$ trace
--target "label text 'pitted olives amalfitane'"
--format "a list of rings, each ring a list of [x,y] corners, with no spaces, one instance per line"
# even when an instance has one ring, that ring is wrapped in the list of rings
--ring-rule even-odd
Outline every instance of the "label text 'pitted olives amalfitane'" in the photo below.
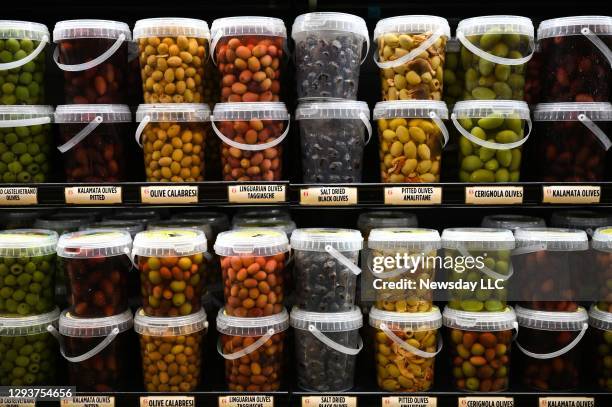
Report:
[[[437,397],[421,396],[389,396],[383,397],[381,403],[382,407],[437,407]]]

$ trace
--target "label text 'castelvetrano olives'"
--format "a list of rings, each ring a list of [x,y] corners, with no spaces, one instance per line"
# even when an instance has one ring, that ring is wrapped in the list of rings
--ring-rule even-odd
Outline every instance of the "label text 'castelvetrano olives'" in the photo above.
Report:
[[[37,196],[37,188],[29,187],[7,187],[5,188],[0,188],[0,204],[5,205],[34,205],[38,203]]]

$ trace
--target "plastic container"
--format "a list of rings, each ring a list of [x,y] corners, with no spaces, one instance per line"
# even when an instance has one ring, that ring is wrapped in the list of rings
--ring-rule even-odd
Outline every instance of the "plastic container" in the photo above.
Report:
[[[86,225],[83,227],[79,228],[79,230],[88,230],[111,229],[116,229],[128,232],[133,239],[137,233],[141,232],[145,229],[143,224],[135,221],[129,221],[125,220],[119,221],[107,220],[105,221],[97,222]]]
[[[191,315],[171,318],[146,316],[144,309],[139,309],[136,313],[134,321],[134,331],[139,333],[144,376],[144,385],[147,392],[191,392],[195,391],[200,382],[204,340],[208,329],[207,315],[203,309]]]
[[[225,310],[221,309],[218,314],[216,322],[220,338],[218,349],[219,354],[225,359],[225,377],[227,385],[230,391],[265,392],[275,391],[280,388],[283,375],[283,366],[286,331],[289,326],[289,316],[285,308],[280,313],[265,317],[249,318],[243,318],[226,315]]]
[[[508,307],[498,312],[481,313],[456,310],[446,307],[443,314],[443,323],[448,333],[447,343],[452,361],[453,384],[459,390],[464,390],[472,392],[499,392],[509,389],[511,347],[513,340],[513,330],[518,331],[517,316],[512,308]]]
[[[199,221],[195,220],[189,220],[169,219],[167,220],[160,220],[152,221],[147,224],[147,230],[172,229],[182,228],[195,229],[203,232],[206,237],[207,241],[214,241],[215,239],[212,228],[210,224],[204,220]]]
[[[285,105],[276,101],[267,103],[216,103],[211,120],[212,129],[222,142],[221,153],[223,181],[276,181],[281,179],[282,171],[282,154],[283,148],[281,144],[289,132],[290,116]]]
[[[543,102],[606,102],[610,100],[610,90],[612,55],[610,48],[612,44],[612,16],[573,16],[542,21],[538,28],[538,40],[542,51],[543,67],[541,72]]]
[[[128,356],[130,349],[130,335],[129,331],[133,325],[133,314],[128,310],[121,314],[103,318],[76,318],[66,310],[61,313],[59,323],[59,334],[61,334],[63,343],[61,349],[62,355],[68,362],[68,381],[70,385],[76,386],[79,392],[116,392],[125,388],[128,376]]]
[[[322,97],[355,100],[357,96],[360,66],[367,56],[369,49],[369,35],[365,20],[357,16],[345,13],[327,12],[316,12],[299,15],[294,21],[291,35],[295,43],[294,57],[296,68],[297,98]]]
[[[606,226],[595,230],[591,244],[594,261],[595,269],[597,276],[596,280],[598,288],[595,299],[597,306],[601,311],[608,312],[612,312],[612,226]]]
[[[612,313],[601,310],[596,306],[592,306],[589,312],[590,338],[590,345],[592,349],[597,351],[591,353],[589,360],[592,364],[595,381],[600,389],[608,392],[612,391]]]
[[[208,25],[205,21],[196,19],[168,17],[169,18],[154,18],[139,20],[134,25],[134,40],[138,42],[140,67],[143,84],[144,103],[204,103],[204,86],[205,66],[208,56],[210,36]]]
[[[55,249],[58,239],[57,233],[49,230],[31,229],[14,229],[0,232],[0,284],[0,316],[24,316],[35,315],[49,312],[54,309],[55,269],[55,262],[56,258]]]
[[[258,221],[275,219],[280,220],[292,220],[289,212],[286,208],[281,208],[267,207],[265,208],[239,209],[237,213],[232,217],[232,225],[248,221]]]
[[[612,129],[612,105],[608,103],[575,103],[552,103],[538,104],[534,111],[536,142],[534,147],[532,160],[536,168],[536,173],[538,181],[553,182],[577,181],[575,182],[603,181],[610,177],[606,175],[606,160],[608,151],[612,143],[608,135]]]
[[[235,222],[231,228],[237,230],[242,229],[261,228],[268,229],[275,229],[281,231],[286,234],[289,239],[292,233],[297,227],[295,222],[291,220],[287,220],[274,218],[269,219],[253,220],[247,220],[240,222]]]
[[[362,174],[364,149],[370,140],[372,133],[372,128],[370,122],[370,111],[367,103],[335,99],[331,100],[319,100],[301,101],[296,109],[295,120],[299,120],[301,142],[303,183],[354,183],[361,182]]]
[[[535,51],[534,28],[530,19],[525,17],[500,15],[491,15],[465,19],[460,21],[456,30],[456,36],[461,45],[461,59],[465,74],[465,100],[524,100],[525,73],[527,64]]]
[[[51,125],[54,109],[50,106],[3,106],[0,102],[0,137],[2,141],[0,145],[0,176],[0,183],[27,183],[31,182],[42,183],[46,181],[50,173],[50,159],[52,143]]]
[[[442,151],[449,140],[449,132],[441,119],[448,119],[448,111],[444,102],[433,101],[402,100],[382,102],[377,103],[374,109],[373,117],[378,123],[380,170],[382,182],[402,183],[419,182],[440,182]]]
[[[57,245],[57,253],[59,260],[66,275],[66,281],[69,294],[69,311],[73,316],[81,318],[100,318],[120,314],[128,309],[128,274],[132,268],[130,256],[132,241],[130,234],[125,231],[109,229],[87,230],[61,235]]]
[[[136,121],[140,123],[136,131],[136,141],[143,147],[146,178],[147,182],[192,182],[204,180],[205,166],[205,140],[208,135],[209,129],[206,123],[210,116],[210,110],[206,104],[170,103],[166,104],[141,104],[136,113]]]
[[[224,289],[226,315],[240,317],[260,317],[279,313],[283,311],[283,302],[285,294],[285,267],[288,260],[290,247],[286,234],[279,230],[259,228],[253,228],[224,232],[219,235],[214,246],[215,251],[221,260],[221,267]]]
[[[527,103],[515,101],[486,101],[474,100],[456,102],[451,118],[456,129],[460,133],[459,142],[459,178],[460,182],[483,183],[516,182],[520,181],[520,174],[522,159],[522,146],[530,137],[532,124]],[[524,129],[526,123],[528,129]]]
[[[127,102],[126,94],[128,71],[128,43],[132,40],[131,32],[127,24],[118,21],[84,19],[59,21],[55,26],[53,32],[53,40],[57,45],[53,55],[54,61],[63,72],[64,78],[65,104],[122,104]]]
[[[299,288],[295,293],[295,305],[304,311],[319,312],[338,312],[351,310],[355,302],[357,276],[361,273],[361,269],[357,266],[360,251],[363,247],[363,239],[359,231],[348,229],[318,228],[296,229],[291,236],[291,246],[293,250],[294,263],[295,286]]]
[[[133,243],[132,257],[137,256],[137,262],[140,273],[142,303],[145,314],[149,316],[162,317],[170,317],[183,316],[198,312],[201,308],[201,301],[207,264],[204,254],[207,250],[207,240],[205,235],[202,231],[191,228],[149,230],[137,234]]]
[[[404,313],[385,311],[373,307],[369,314],[369,324],[373,328],[375,340],[375,352],[376,374],[378,387],[389,392],[423,392],[431,389],[434,381],[434,367],[435,357],[442,349],[441,335],[438,331],[442,324],[442,318],[439,310],[436,306],[426,312]]]
[[[384,210],[380,211],[369,211],[360,214],[357,221],[357,227],[362,234],[366,241],[372,229],[383,228],[414,228],[418,227],[418,220],[415,214],[404,211],[390,210]]]
[[[554,211],[551,217],[551,226],[555,227],[577,229],[585,231],[589,237],[589,238],[593,236],[593,232],[598,228],[612,224],[612,213],[599,212],[587,210],[566,210],[564,211]]]
[[[557,312],[535,311],[516,306],[516,315],[520,328],[515,346],[520,350],[521,371],[519,377],[522,377],[525,385],[538,391],[570,391],[576,389],[581,381],[581,374],[582,340],[588,328],[588,314],[584,308],[579,308],[572,312]]]
[[[221,212],[207,211],[192,211],[190,212],[184,212],[175,214],[170,218],[182,221],[194,221],[206,223],[211,226],[215,241],[217,235],[230,229],[230,223],[227,215]]]
[[[59,124],[61,145],[56,148],[62,153],[66,175],[66,181],[71,182],[112,182],[125,181],[127,160],[125,149],[130,132],[131,113],[127,105],[59,105],[55,112],[55,122]]]
[[[514,232],[520,228],[531,228],[535,227],[537,228],[546,227],[546,224],[543,218],[524,215],[502,214],[498,215],[489,215],[484,217],[481,223],[481,227],[488,228],[493,228],[508,229]]]
[[[279,102],[281,86],[281,67],[285,50],[285,41],[287,37],[285,25],[281,19],[268,17],[243,16],[222,18],[214,20],[211,27],[211,48],[213,59],[221,75],[221,102]]]
[[[383,228],[372,230],[367,241],[368,250],[362,265],[366,272],[362,277],[361,284],[361,298],[375,299],[375,307],[382,311],[405,312],[427,312],[433,307],[433,291],[421,286],[434,280],[436,269],[436,264],[433,260],[441,246],[440,235],[436,230],[430,229],[406,228]],[[383,284],[396,283],[408,284],[409,280],[414,288],[406,286],[399,288],[386,288]],[[388,259],[394,260],[389,263]]]
[[[511,251],[515,248],[515,239],[511,231],[506,229],[480,228],[447,228],[442,232],[442,246],[444,250],[444,257],[449,256],[452,260],[451,269],[447,271],[448,279],[452,282],[465,281],[476,282],[478,289],[458,288],[449,290],[449,300],[448,307],[453,309],[472,312],[502,312],[506,307],[509,281],[514,272],[510,260]]]
[[[465,98],[464,94],[465,88],[465,70],[462,63],[460,49],[460,42],[455,38],[449,38],[446,44],[445,61],[443,75],[443,81],[444,85],[442,99],[451,108],[456,102]]]
[[[379,20],[374,30],[373,39],[377,44],[378,52],[374,57],[374,61],[380,69],[382,100],[404,100],[408,99],[433,100],[442,100],[443,78],[446,42],[450,37],[450,28],[447,20],[441,17],[421,15],[409,15],[389,18]]]
[[[0,352],[3,356],[3,360],[0,366],[0,385],[5,386],[47,386],[56,382],[57,342],[47,330],[47,327],[57,325],[60,313],[56,307],[53,311],[40,315],[19,318],[9,317],[10,318],[0,317]]]
[[[290,317],[290,325],[294,328],[297,381],[298,386],[307,391],[329,391],[333,392],[350,390],[354,386],[355,366],[358,353],[363,349],[363,343],[359,335],[359,329],[363,324],[363,318],[360,310],[356,307],[344,312],[328,313],[309,312],[293,307]]]

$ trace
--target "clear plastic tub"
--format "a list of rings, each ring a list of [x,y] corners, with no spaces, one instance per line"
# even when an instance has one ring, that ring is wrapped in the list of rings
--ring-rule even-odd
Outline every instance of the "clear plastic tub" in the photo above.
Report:
[[[214,241],[215,237],[213,233],[213,230],[210,224],[204,220],[196,221],[198,220],[189,220],[169,219],[167,220],[162,220],[152,221],[147,224],[147,230],[172,229],[177,229],[184,228],[195,229],[203,232],[206,237],[207,241]]]
[[[205,172],[205,140],[208,136],[209,128],[206,123],[210,116],[210,110],[206,104],[168,103],[170,104],[141,104],[136,113],[136,122],[140,122],[135,135],[136,141],[143,147],[146,178],[147,182],[188,182],[203,181]]]
[[[61,313],[59,323],[59,333],[62,337],[61,353],[68,362],[68,381],[70,385],[75,386],[79,392],[114,392],[125,389],[128,377],[128,365],[126,356],[130,350],[130,331],[133,325],[133,317],[131,311],[128,310],[121,314],[103,318],[76,318],[66,310]]]
[[[573,16],[542,21],[538,28],[538,41],[542,51],[543,66],[541,72],[543,102],[605,102],[610,100],[610,90],[612,55],[610,48],[612,44],[612,16]]]
[[[211,120],[212,129],[222,142],[221,153],[223,181],[276,181],[281,179],[282,173],[282,143],[288,134],[290,125],[290,116],[285,105],[276,101],[267,103],[216,103]]]
[[[0,316],[22,316],[35,315],[49,312],[54,309],[55,281],[55,263],[56,257],[55,250],[58,239],[57,233],[49,230],[31,229],[14,229],[0,232]]]
[[[516,315],[520,328],[515,345],[520,351],[520,375],[525,385],[538,391],[570,391],[578,388],[581,381],[581,363],[583,339],[588,327],[588,315],[585,309],[579,308],[572,312],[557,312],[535,311],[516,306]]]
[[[384,311],[373,307],[369,314],[369,324],[373,328],[375,339],[375,351],[376,375],[378,387],[389,392],[425,392],[432,388],[434,380],[434,368],[435,356],[442,350],[442,338],[438,330],[442,325],[442,317],[438,308],[434,307],[427,312],[403,313]]]
[[[291,236],[291,246],[293,250],[295,266],[295,286],[300,288],[295,292],[295,305],[306,311],[317,312],[337,312],[351,310],[355,302],[357,277],[361,273],[361,269],[357,266],[360,251],[363,247],[363,239],[359,231],[350,229],[316,228],[309,229],[296,229]]]
[[[443,81],[444,85],[442,99],[451,108],[456,102],[465,98],[464,94],[465,90],[465,70],[462,63],[460,49],[460,42],[455,38],[449,38],[446,44],[445,61],[443,76]]]
[[[469,18],[460,21],[456,30],[456,36],[461,44],[461,61],[466,72],[465,77],[466,100],[524,100],[524,93],[526,65],[535,51],[534,28],[530,19],[525,17],[500,15],[493,15]]]
[[[144,376],[144,385],[147,392],[194,392],[200,383],[204,339],[208,330],[207,313],[202,309],[196,313],[186,316],[168,318],[147,316],[143,310],[139,309],[135,314],[134,325],[135,332],[139,333]]]
[[[204,88],[205,66],[208,58],[210,35],[208,24],[202,20],[170,17],[168,18],[154,18],[139,20],[134,25],[134,40],[138,42],[141,74],[145,103],[204,103]]]
[[[53,143],[51,125],[54,109],[50,106],[4,106],[0,103],[0,161],[0,183],[26,183],[30,182],[41,183],[46,181],[50,173],[51,148]]]
[[[453,384],[459,390],[474,392],[500,392],[508,389],[509,385],[511,354],[511,347],[513,340],[513,330],[518,331],[517,316],[512,308],[508,307],[499,312],[482,313],[461,311],[445,307],[443,315],[443,323],[448,333],[447,343],[452,361]]]
[[[447,228],[442,232],[442,245],[444,249],[444,255],[453,259],[452,266],[447,278],[451,281],[456,282],[460,280],[478,283],[478,289],[474,290],[463,288],[449,290],[449,300],[448,307],[453,309],[472,312],[502,312],[506,307],[509,281],[513,274],[512,264],[510,260],[511,252],[515,247],[515,239],[511,231],[506,229],[480,228]]]
[[[528,139],[531,133],[531,120],[527,103],[515,101],[493,100],[484,101],[474,100],[455,103],[451,118],[456,129],[460,134],[459,143],[459,178],[460,182],[483,183],[516,182],[520,181],[520,174],[522,159],[522,146]]]
[[[365,147],[371,139],[372,129],[370,122],[370,111],[367,103],[335,99],[323,100],[313,100],[299,102],[294,119],[299,121],[301,142],[303,183],[354,183],[361,182],[363,165],[363,156]]]
[[[601,390],[609,392],[612,391],[612,313],[601,310],[596,306],[592,306],[589,312],[590,338],[590,347],[596,351],[592,353],[589,362],[592,363],[594,377],[598,386]]]
[[[128,232],[133,239],[137,233],[141,232],[145,230],[145,226],[141,222],[122,220],[120,221],[106,220],[105,221],[97,222],[89,224],[78,229],[81,230],[88,230],[111,229],[116,229]]]
[[[596,278],[598,290],[595,300],[598,308],[605,312],[612,312],[612,226],[607,226],[596,229],[593,235],[591,246],[593,251],[594,265],[597,276]]]
[[[279,230],[283,232],[290,238],[292,233],[297,227],[295,222],[291,220],[287,220],[274,218],[269,219],[253,220],[247,220],[240,222],[235,222],[232,227],[232,229],[247,229],[254,228],[275,229]]]
[[[360,214],[357,221],[357,227],[362,234],[366,241],[372,229],[383,228],[414,228],[418,227],[418,220],[415,214],[404,211],[398,211],[385,210],[381,211],[370,211]]]
[[[126,94],[128,71],[128,44],[132,38],[129,26],[125,23],[116,21],[83,19],[84,20],[67,20],[56,23],[53,32],[53,41],[58,44],[53,55],[54,61],[63,72],[64,78],[65,104],[122,104],[127,102]]]
[[[588,210],[567,210],[565,211],[554,211],[551,217],[551,226],[555,227],[564,228],[577,229],[585,231],[589,237],[593,237],[593,233],[597,228],[607,226],[612,224],[612,213],[599,212]]]
[[[294,57],[296,68],[297,98],[326,97],[355,100],[357,96],[360,66],[367,56],[369,49],[369,35],[365,20],[355,15],[333,12],[315,12],[299,15],[294,22],[291,35],[295,43]],[[364,53],[364,43],[366,47]]]
[[[225,311],[228,316],[245,317],[260,317],[279,313],[283,311],[283,302],[285,294],[285,267],[288,260],[290,247],[286,234],[279,230],[259,228],[251,228],[220,233],[214,247],[216,253],[221,259],[221,268],[224,285]]]
[[[422,15],[408,15],[383,19],[378,21],[373,34],[373,40],[377,43],[378,51],[374,57],[374,61],[380,69],[382,100],[404,100],[408,99],[433,100],[441,100],[442,96],[446,41],[450,38],[450,28],[447,20],[441,17]]]
[[[575,103],[548,103],[535,105],[534,115],[536,142],[533,150],[532,161],[536,168],[536,173],[539,181],[552,182],[582,182],[607,180],[606,171],[606,158],[612,142],[608,135],[612,129],[612,105],[608,103]]]
[[[60,313],[56,307],[53,311],[43,314],[34,316],[17,318],[12,317],[6,318],[0,316],[0,352],[3,356],[3,360],[0,366],[0,385],[12,387],[41,385],[46,386],[56,383],[56,375],[57,343],[47,330],[49,326],[57,325]]]
[[[89,230],[65,234],[60,237],[57,246],[57,255],[65,273],[70,305],[69,311],[73,316],[81,318],[100,318],[120,314],[128,309],[128,275],[132,268],[130,256],[132,241],[130,234],[125,231],[109,229]]]
[[[207,249],[207,240],[205,235],[202,231],[191,228],[178,228],[151,230],[141,232],[134,237],[132,256],[137,256],[137,262],[140,273],[142,305],[147,316],[170,317],[183,316],[198,312],[201,308],[201,301],[207,264],[204,254]]]
[[[67,182],[113,182],[124,181],[126,177],[126,165],[127,159],[125,149],[129,138],[132,115],[127,105],[97,105],[59,105],[55,112],[55,122],[59,124],[61,145],[57,147],[63,156]]]
[[[32,22],[8,20],[0,20],[0,40],[4,44],[0,53],[0,98],[0,105],[42,105],[45,101],[45,87],[46,49],[51,37],[48,29],[45,25]]]
[[[449,133],[442,120],[448,119],[448,111],[444,102],[433,101],[402,100],[382,102],[377,103],[374,109],[373,117],[378,123],[380,170],[382,182],[402,183],[419,182],[440,182],[442,151],[449,140]]]
[[[502,214],[497,215],[489,215],[484,217],[481,223],[481,227],[488,228],[495,228],[508,229],[514,232],[519,228],[546,227],[544,219],[537,217],[524,215]]]
[[[221,102],[276,102],[280,101],[282,64],[285,51],[285,43],[287,36],[285,25],[281,19],[268,17],[247,16],[222,18],[214,20],[211,27],[211,33],[212,37],[211,48],[213,59],[221,75]]]
[[[279,390],[283,376],[283,367],[286,330],[289,326],[289,315],[285,309],[280,313],[265,317],[249,318],[243,318],[227,315],[223,308],[218,313],[216,323],[220,338],[218,349],[219,354],[225,359],[225,380],[230,391],[267,392]]]

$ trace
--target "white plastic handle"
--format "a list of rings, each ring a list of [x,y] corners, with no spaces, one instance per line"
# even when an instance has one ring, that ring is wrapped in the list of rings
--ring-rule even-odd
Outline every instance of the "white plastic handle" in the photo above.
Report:
[[[584,323],[583,327],[577,337],[571,342],[563,348],[553,352],[545,354],[540,354],[531,352],[522,347],[517,341],[516,346],[527,356],[536,359],[542,360],[555,358],[561,356],[570,351],[579,343],[584,336],[588,328],[588,323]]]
[[[95,130],[103,121],[103,116],[96,116],[94,120],[89,123],[80,131],[74,136],[64,144],[57,147],[60,152],[64,153],[75,147],[79,143]]]
[[[512,255],[515,256],[532,253],[547,250],[548,248],[546,243],[542,242],[543,243],[535,243],[531,245],[517,248],[512,251]]]
[[[438,332],[438,339],[437,350],[434,352],[427,352],[419,349],[411,345],[399,337],[384,323],[380,323],[379,328],[384,332],[386,336],[402,348],[407,351],[419,357],[428,359],[433,358],[442,350],[443,346],[442,337]]]
[[[430,111],[428,114],[429,116],[432,120],[439,128],[441,132],[443,137],[442,148],[444,148],[447,144],[450,138],[448,129],[447,128],[442,120],[435,111]]]
[[[367,116],[362,112],[359,113],[359,118],[363,123],[367,129],[368,135],[364,145],[368,145],[371,139],[373,130],[370,122]]]
[[[147,125],[151,120],[150,116],[146,114],[142,119],[137,128],[135,132],[135,139],[138,145],[142,148],[143,148],[142,139],[141,141],[143,131]]]
[[[210,46],[210,52],[211,58],[215,66],[217,66],[217,62],[215,56],[216,52],[215,50],[219,40],[223,37],[221,30],[219,30],[213,38],[212,38]]]
[[[476,269],[481,272],[490,278],[496,280],[501,280],[506,281],[510,279],[514,272],[513,267],[511,261],[509,264],[509,271],[506,275],[498,273],[485,266],[484,267]],[[466,249],[465,247],[459,246],[456,250],[465,258],[469,257],[473,257]]]
[[[527,63],[532,57],[535,51],[535,43],[533,37],[529,37],[529,46],[531,50],[531,53],[521,58],[510,58],[500,57],[489,53],[483,50],[470,42],[465,36],[462,31],[457,31],[456,34],[457,39],[461,42],[461,44],[471,52],[479,57],[494,63],[496,64],[509,65],[513,66],[516,65],[521,65]]]
[[[228,354],[222,352],[220,339],[217,343],[217,351],[224,359],[229,360],[234,360],[239,359],[244,356],[246,356],[255,351],[265,344],[275,333],[275,329],[270,328],[265,335],[262,336],[256,341],[250,345],[236,352]]]
[[[87,360],[95,356],[104,350],[108,346],[110,345],[120,332],[117,327],[113,328],[110,334],[106,337],[92,349],[81,355],[72,357],[67,356],[65,352],[65,348],[63,339],[57,330],[51,325],[47,326],[47,331],[53,335],[58,341],[60,346],[60,352],[63,357],[68,361],[72,363],[79,363]]]
[[[336,342],[326,336],[319,330],[313,325],[309,325],[308,330],[313,336],[328,347],[341,353],[353,356],[357,355],[363,348],[363,342],[361,337],[359,337],[359,341],[358,348],[350,348]]]
[[[365,36],[366,46],[366,50],[364,55],[361,60],[360,65],[362,65],[365,61],[366,60],[369,53],[370,45],[371,45],[370,42],[369,35],[367,35]]]
[[[394,68],[402,65],[414,59],[437,41],[444,34],[444,30],[440,27],[438,30],[434,31],[430,37],[424,41],[417,47],[412,50],[408,53],[397,59],[391,61],[379,62],[377,52],[373,56],[374,61],[379,68],[385,69],[390,68]]]
[[[32,61],[42,52],[49,41],[49,37],[45,34],[41,39],[38,45],[30,54],[23,58],[19,60],[5,63],[0,63],[0,70],[9,70],[13,69],[18,68]]]
[[[611,141],[603,130],[598,126],[585,114],[579,114],[578,117],[579,121],[593,133],[603,147],[605,151],[608,151],[612,145]]]
[[[289,132],[290,124],[290,116],[287,120],[287,125],[285,131],[276,139],[272,141],[266,143],[260,144],[247,144],[239,143],[230,139],[221,133],[217,127],[214,122],[214,117],[211,115],[210,120],[212,128],[216,135],[226,144],[230,146],[241,150],[252,151],[259,151],[274,147],[279,144],[285,139]]]
[[[48,115],[44,117],[32,118],[28,119],[24,119],[8,120],[0,121],[0,128],[24,127],[27,126],[42,125],[51,123],[51,119]]]
[[[604,42],[594,33],[588,27],[584,27],[581,29],[581,33],[594,44],[604,56],[611,67],[612,65],[612,52]]]
[[[325,246],[325,251],[335,258],[343,265],[353,272],[353,274],[357,275],[361,274],[362,270],[354,263],[340,252],[336,249],[330,245]]]
[[[497,150],[508,150],[520,147],[527,141],[531,133],[532,127],[532,122],[530,118],[524,119],[526,121],[528,129],[527,135],[525,135],[522,139],[515,142],[503,144],[480,139],[469,132],[461,126],[456,117],[455,113],[451,113],[451,119],[454,125],[461,135],[463,136],[473,143],[486,148]]]
[[[53,54],[53,59],[57,66],[64,71],[74,72],[83,71],[93,68],[103,63],[109,58],[121,47],[122,43],[126,40],[126,36],[122,32],[119,36],[113,45],[109,49],[99,56],[90,61],[84,63],[78,64],[73,65],[63,64],[59,62],[59,47],[56,47]]]

